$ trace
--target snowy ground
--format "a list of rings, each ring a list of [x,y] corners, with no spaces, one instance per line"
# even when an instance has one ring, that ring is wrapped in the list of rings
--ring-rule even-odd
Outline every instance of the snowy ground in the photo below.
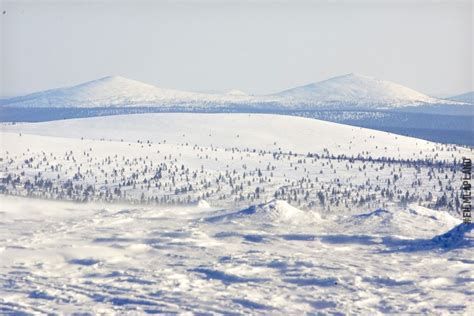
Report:
[[[89,312],[93,314],[130,312],[165,313],[183,312],[295,314],[314,312],[333,314],[419,313],[424,314],[472,314],[474,270],[473,232],[465,236],[462,244],[434,242],[431,238],[448,230],[460,222],[448,215],[417,207],[402,210],[382,211],[361,215],[321,218],[315,213],[294,210],[283,202],[266,205],[256,211],[228,211],[197,207],[167,208],[53,202],[1,197],[0,260],[0,312],[55,313]]]
[[[0,198],[0,313],[63,313],[86,312],[98,314],[199,312],[249,314],[292,314],[311,313],[334,314],[473,314],[474,244],[472,226],[461,225],[454,207],[440,202],[454,202],[462,176],[454,166],[455,159],[472,155],[472,149],[433,143],[386,133],[313,120],[272,115],[216,114],[149,114],[69,120],[30,124],[3,125],[0,136],[2,192]],[[58,198],[89,202],[53,201]],[[439,205],[437,212],[424,206]]]

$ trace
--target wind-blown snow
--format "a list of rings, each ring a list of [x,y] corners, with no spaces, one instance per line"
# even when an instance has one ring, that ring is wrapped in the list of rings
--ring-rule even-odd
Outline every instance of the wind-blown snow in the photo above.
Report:
[[[256,221],[242,225],[237,221],[215,222],[203,221],[212,211],[216,216],[224,211],[193,208],[165,208],[118,205],[83,204],[22,199],[0,196],[0,312],[7,314],[135,314],[156,313],[277,314],[294,315],[322,313],[333,314],[450,314],[471,315],[474,311],[471,303],[473,258],[472,227],[463,224],[442,230],[432,222],[425,223],[425,237],[420,237],[410,221],[405,223],[406,229],[415,233],[402,238],[377,233],[381,224],[361,222],[359,227],[341,227],[339,218],[320,222],[300,223],[297,227],[281,221],[278,226]]]

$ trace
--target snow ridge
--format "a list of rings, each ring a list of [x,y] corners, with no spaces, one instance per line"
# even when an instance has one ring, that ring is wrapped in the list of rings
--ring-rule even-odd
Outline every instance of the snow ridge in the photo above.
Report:
[[[445,233],[437,236],[432,239],[434,243],[439,245],[444,248],[472,247],[474,247],[474,224],[470,223],[462,223]]]
[[[269,202],[253,205],[245,209],[229,214],[208,219],[210,221],[222,221],[249,220],[254,223],[259,223],[270,224],[276,223],[297,224],[313,222],[322,219],[317,213],[301,210],[292,206],[285,201],[274,199]]]

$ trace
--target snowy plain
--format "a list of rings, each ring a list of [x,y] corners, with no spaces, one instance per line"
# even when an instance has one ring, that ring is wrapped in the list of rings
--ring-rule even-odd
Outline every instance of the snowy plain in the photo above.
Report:
[[[468,315],[473,313],[474,277],[474,233],[471,226],[461,224],[459,215],[441,202],[443,193],[455,193],[460,183],[460,173],[453,169],[454,160],[464,156],[473,157],[472,150],[461,146],[444,145],[387,133],[309,119],[271,115],[239,114],[143,114],[35,123],[2,125],[0,137],[2,180],[11,174],[13,180],[4,184],[0,200],[0,313],[55,313],[126,314],[161,313],[290,314],[455,314]],[[70,181],[73,194],[60,201],[54,200]],[[118,186],[128,197],[114,193]],[[89,191],[78,189],[87,185],[94,188]],[[405,190],[414,195],[406,198]],[[440,209],[430,209],[435,203]]]

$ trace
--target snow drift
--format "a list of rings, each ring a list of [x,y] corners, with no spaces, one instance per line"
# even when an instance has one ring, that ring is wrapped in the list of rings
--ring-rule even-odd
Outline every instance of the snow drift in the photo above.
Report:
[[[210,218],[209,221],[231,221],[248,220],[255,223],[266,223],[264,224],[281,223],[292,224],[307,223],[321,220],[319,214],[313,212],[301,210],[292,206],[285,201],[281,200],[275,200],[275,199],[268,202],[250,206],[250,207],[244,209],[236,212],[220,216]]]
[[[474,247],[474,224],[470,223],[462,223],[445,233],[434,237],[432,240],[433,242],[441,247],[446,248]]]
[[[380,209],[367,213],[349,216],[342,220],[342,226],[347,230],[352,230],[361,233],[365,233],[370,229],[370,233],[384,235],[414,236],[422,238],[431,238],[433,230],[439,232],[440,234],[460,224],[461,221],[446,212],[429,209],[418,205],[411,205],[405,209],[391,209],[393,210]]]

